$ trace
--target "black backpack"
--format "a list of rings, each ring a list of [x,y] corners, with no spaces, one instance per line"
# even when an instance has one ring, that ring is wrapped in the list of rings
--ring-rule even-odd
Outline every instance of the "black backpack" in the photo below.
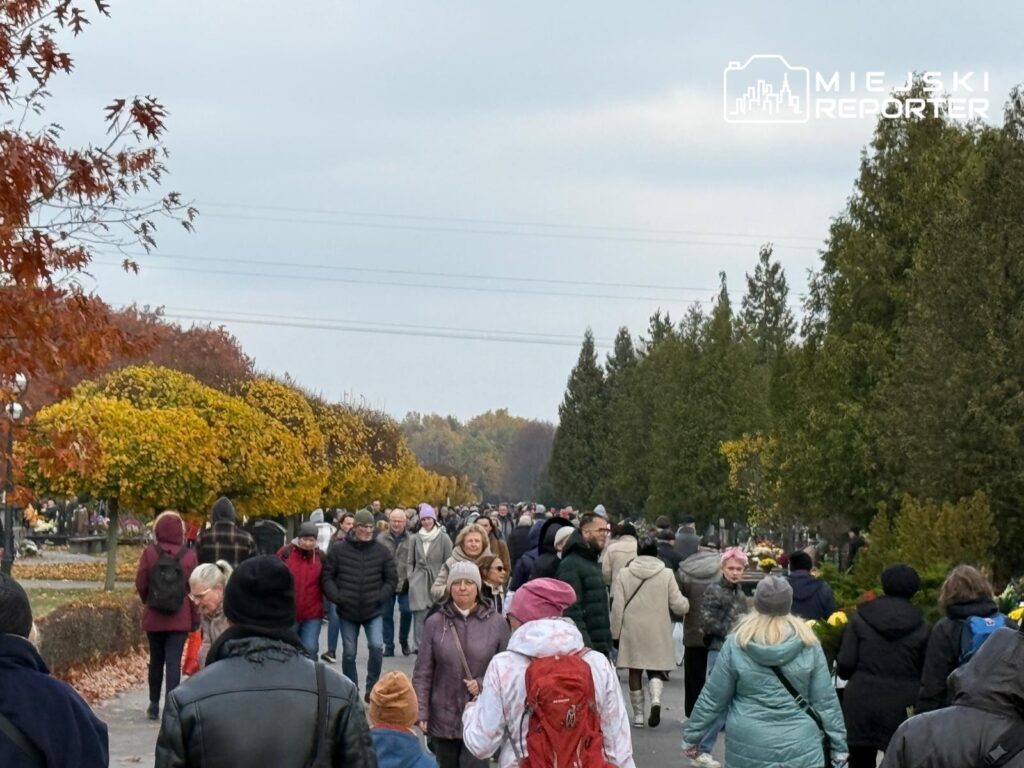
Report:
[[[188,551],[186,547],[182,547],[176,554],[170,555],[156,544],[152,545],[158,550],[158,558],[150,573],[150,580],[146,605],[159,613],[174,614],[180,609],[186,597],[184,571],[181,564],[181,560]]]

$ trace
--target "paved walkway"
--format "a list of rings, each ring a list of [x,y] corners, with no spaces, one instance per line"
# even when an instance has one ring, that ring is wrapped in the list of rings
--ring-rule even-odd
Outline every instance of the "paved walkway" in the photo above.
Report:
[[[147,720],[145,713],[149,697],[143,684],[94,707],[98,716],[108,724],[110,736],[110,768],[122,766],[153,766],[159,723]],[[635,761],[638,768],[660,768],[665,765],[686,768],[688,762],[682,755],[680,747],[684,717],[682,670],[674,671],[664,689],[661,725],[657,728],[632,729]],[[412,677],[416,656],[402,657],[399,650],[399,656],[384,659],[384,671],[400,670]],[[361,675],[365,673],[366,661],[364,637],[361,641],[358,667]],[[723,741],[721,737],[714,753],[719,762],[723,760]],[[326,625],[323,627],[320,643],[321,652],[326,649]],[[623,681],[623,697],[628,709],[628,695]],[[620,672],[620,680],[625,681],[625,672]],[[340,656],[336,666],[340,672]]]

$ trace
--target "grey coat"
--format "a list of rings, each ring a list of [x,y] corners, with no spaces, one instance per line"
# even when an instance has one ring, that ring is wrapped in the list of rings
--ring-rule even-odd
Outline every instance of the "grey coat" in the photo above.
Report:
[[[397,592],[404,592],[407,586],[409,571],[409,553],[412,543],[412,535],[406,530],[397,540],[394,534],[389,530],[379,535],[376,539],[390,551],[395,562],[398,581]]]
[[[441,568],[451,555],[453,547],[451,540],[442,528],[427,552],[424,547],[423,530],[414,535],[409,547],[407,565],[410,611],[427,610],[433,606],[434,601],[431,595],[431,588]]]

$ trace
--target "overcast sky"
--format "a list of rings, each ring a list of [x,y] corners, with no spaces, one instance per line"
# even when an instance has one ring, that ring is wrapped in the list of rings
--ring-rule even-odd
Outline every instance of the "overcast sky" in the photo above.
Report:
[[[723,67],[756,54],[782,54],[790,64],[825,73],[883,71],[887,85],[902,83],[908,70],[988,72],[992,118],[997,121],[1010,86],[1024,80],[1024,10],[1019,3],[888,2],[850,3],[516,2],[326,2],[114,0],[111,19],[97,19],[71,47],[77,72],[55,86],[51,112],[74,139],[102,139],[102,107],[116,96],[156,94],[171,112],[166,143],[171,152],[168,186],[195,200],[202,213],[195,235],[163,226],[157,255],[140,259],[141,274],[127,277],[98,256],[92,284],[107,301],[165,306],[169,315],[210,318],[229,327],[263,371],[285,374],[331,398],[360,398],[401,418],[409,410],[467,416],[502,406],[519,415],[554,420],[586,326],[606,345],[622,324],[639,334],[659,306],[679,319],[691,301],[711,299],[724,270],[737,303],[761,242],[774,241],[797,302],[832,217],[843,209],[874,120],[814,119],[803,125],[731,125],[723,119]]]

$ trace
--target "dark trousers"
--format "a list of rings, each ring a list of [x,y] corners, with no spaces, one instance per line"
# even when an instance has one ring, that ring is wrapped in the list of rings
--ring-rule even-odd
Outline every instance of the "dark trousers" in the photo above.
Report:
[[[490,761],[477,759],[464,745],[462,739],[445,739],[437,737],[429,737],[439,768],[488,768]]]
[[[876,768],[877,762],[878,750],[874,747],[853,746],[849,748],[849,755],[848,768]]]
[[[394,611],[397,602],[400,614],[399,627],[399,641],[402,645],[408,643],[412,619],[412,614],[409,608],[409,599],[407,594],[394,594],[382,604],[383,620],[383,633],[385,650],[394,650],[395,642],[395,630]]]
[[[689,718],[703,688],[707,674],[708,648],[687,646],[684,652],[684,708],[687,719]]]
[[[166,671],[166,693],[171,691],[180,684],[182,657],[187,637],[187,632],[147,632],[150,654],[148,675],[149,695],[150,702],[160,702],[162,685]]]

